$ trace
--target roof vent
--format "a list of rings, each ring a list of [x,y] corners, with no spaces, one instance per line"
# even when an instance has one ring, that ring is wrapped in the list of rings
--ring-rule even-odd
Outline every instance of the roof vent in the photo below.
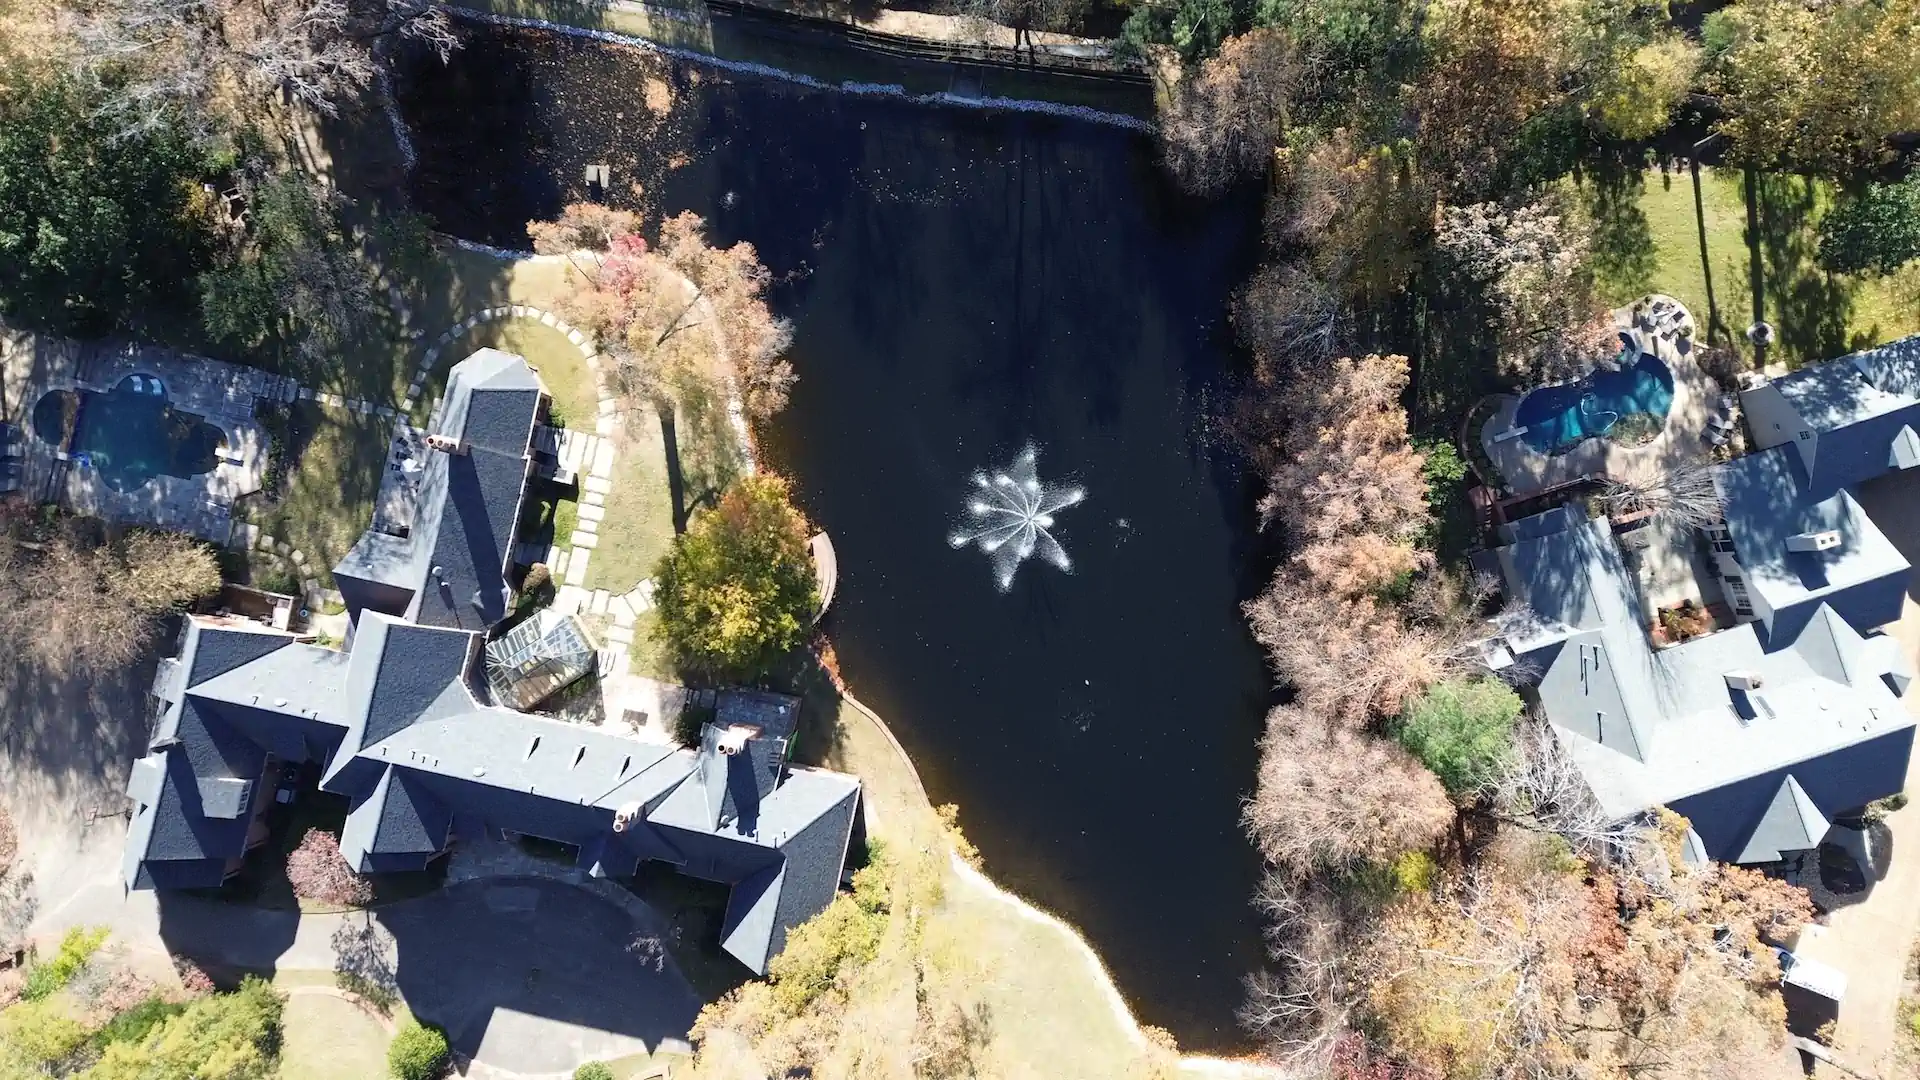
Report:
[[[1724,678],[1727,686],[1731,689],[1745,691],[1754,691],[1760,689],[1763,684],[1763,680],[1760,672],[1749,670],[1737,670],[1725,673]]]
[[[617,809],[613,823],[613,832],[620,833],[626,831],[638,819],[641,809],[641,804],[637,801],[623,804]]]
[[[624,776],[630,771],[632,758],[629,756],[624,757],[620,770],[620,775]]]
[[[1789,551],[1800,552],[1822,552],[1840,547],[1842,542],[1841,533],[1837,530],[1828,529],[1816,532],[1800,533],[1787,538],[1787,547]]]
[[[526,758],[530,760],[541,744],[541,737],[536,734],[531,740],[526,751]]]
[[[577,768],[583,760],[586,752],[586,747],[582,744],[577,750],[570,768]]]
[[[486,768],[482,765],[477,765],[472,770],[472,775],[477,778],[482,777],[486,774]]]

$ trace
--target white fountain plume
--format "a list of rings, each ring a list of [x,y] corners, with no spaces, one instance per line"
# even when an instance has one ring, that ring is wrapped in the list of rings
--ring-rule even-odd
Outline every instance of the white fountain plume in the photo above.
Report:
[[[1036,469],[1037,449],[1029,443],[1006,470],[990,474],[978,471],[972,478],[975,489],[969,499],[963,521],[947,538],[953,548],[975,545],[989,557],[999,589],[1008,591],[1019,565],[1034,554],[1063,571],[1072,571],[1071,559],[1051,534],[1055,514],[1084,500],[1085,490],[1077,486],[1048,485],[1038,479]]]

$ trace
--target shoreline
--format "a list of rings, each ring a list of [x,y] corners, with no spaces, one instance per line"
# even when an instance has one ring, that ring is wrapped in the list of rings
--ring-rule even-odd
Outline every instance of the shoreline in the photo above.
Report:
[[[995,883],[987,873],[967,863],[949,848],[947,860],[957,879],[1012,909],[1017,917],[1064,935],[1085,962],[1107,1000],[1111,1012],[1136,1048],[1145,1050],[1150,1041],[1095,948],[1074,925]],[[1288,1075],[1277,1066],[1256,1060],[1182,1054],[1177,1060],[1181,1070],[1226,1080],[1278,1080]],[[842,686],[840,691],[843,703],[865,718],[893,750],[930,813],[934,807],[910,755],[892,732],[885,719]],[[871,802],[863,799],[863,812],[872,815]]]
[[[841,92],[861,96],[894,98],[910,104],[989,111],[1004,111],[1051,115],[1151,134],[1158,128],[1142,116],[1061,100],[993,95],[948,89],[916,92],[901,81],[877,82],[821,77],[752,60],[728,58],[711,51],[710,33],[705,48],[667,42],[640,34],[578,25],[570,22],[506,14],[482,8],[443,4],[442,8],[454,19],[513,29],[536,30],[633,49],[738,74],[756,76],[807,88]]]

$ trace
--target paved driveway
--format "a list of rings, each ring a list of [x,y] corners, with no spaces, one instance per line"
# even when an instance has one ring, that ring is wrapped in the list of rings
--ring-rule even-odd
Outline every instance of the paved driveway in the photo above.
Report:
[[[1833,911],[1827,931],[1807,947],[1808,955],[1842,969],[1849,979],[1837,1026],[1837,1048],[1844,1063],[1868,1075],[1888,1078],[1903,1075],[1894,1058],[1898,1004],[1907,960],[1920,927],[1920,752],[1910,762],[1906,789],[1914,800],[1886,820],[1894,838],[1892,859],[1865,901]],[[1897,474],[1862,485],[1855,493],[1870,517],[1914,566],[1920,569],[1920,476]],[[1920,668],[1920,635],[1920,570],[1915,570],[1901,620],[1886,630],[1902,643],[1907,660]],[[1910,712],[1920,715],[1920,689],[1918,685],[1903,699]]]

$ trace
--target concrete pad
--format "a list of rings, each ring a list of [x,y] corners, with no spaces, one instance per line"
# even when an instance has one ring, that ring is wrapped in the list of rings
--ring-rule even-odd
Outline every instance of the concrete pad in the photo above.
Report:
[[[588,595],[584,589],[572,584],[566,584],[558,589],[551,607],[556,612],[562,614],[574,614],[580,611],[583,602]]]
[[[313,389],[303,387],[298,390],[299,399],[304,400],[311,400],[315,397]]]
[[[604,416],[613,414],[617,411],[618,407],[617,399],[610,397],[600,399],[598,406],[599,414]]]
[[[613,467],[615,454],[613,445],[610,441],[602,440],[595,449],[592,465],[590,472],[598,476],[610,476]]]
[[[550,312],[543,312],[538,319],[541,323],[550,327],[555,327],[558,322],[557,316]]]
[[[606,635],[607,641],[616,642],[623,645],[630,645],[633,640],[633,628],[616,625],[607,630]]]
[[[597,522],[603,519],[605,512],[604,505],[580,505],[576,507],[579,522]]]
[[[593,591],[590,612],[601,615],[607,611],[611,595],[609,591],[604,588]]]
[[[571,343],[578,346],[585,342],[585,336],[577,329],[568,330],[567,337]]]
[[[583,488],[586,492],[604,495],[610,492],[610,482],[607,478],[598,476],[587,476],[583,482]]]
[[[613,416],[601,416],[596,423],[596,433],[604,437],[613,435],[616,429],[617,422]]]
[[[596,534],[600,523],[596,520],[582,519],[576,522],[575,531],[576,535],[582,533]]]
[[[595,507],[604,506],[605,492],[588,491],[582,497],[579,505],[582,510],[590,506]]]
[[[591,549],[597,547],[598,537],[596,533],[581,533],[576,531],[573,541],[574,549]]]
[[[616,625],[629,626],[633,625],[636,617],[632,608],[623,595],[610,597],[607,610]]]
[[[566,583],[570,585],[583,585],[590,559],[591,551],[577,546],[569,556],[566,577]]]
[[[549,571],[552,576],[563,576],[565,571],[569,553],[569,549],[556,547],[550,549],[548,560]]]
[[[512,305],[510,311],[512,316],[524,318],[529,317],[531,309],[523,305]]]

